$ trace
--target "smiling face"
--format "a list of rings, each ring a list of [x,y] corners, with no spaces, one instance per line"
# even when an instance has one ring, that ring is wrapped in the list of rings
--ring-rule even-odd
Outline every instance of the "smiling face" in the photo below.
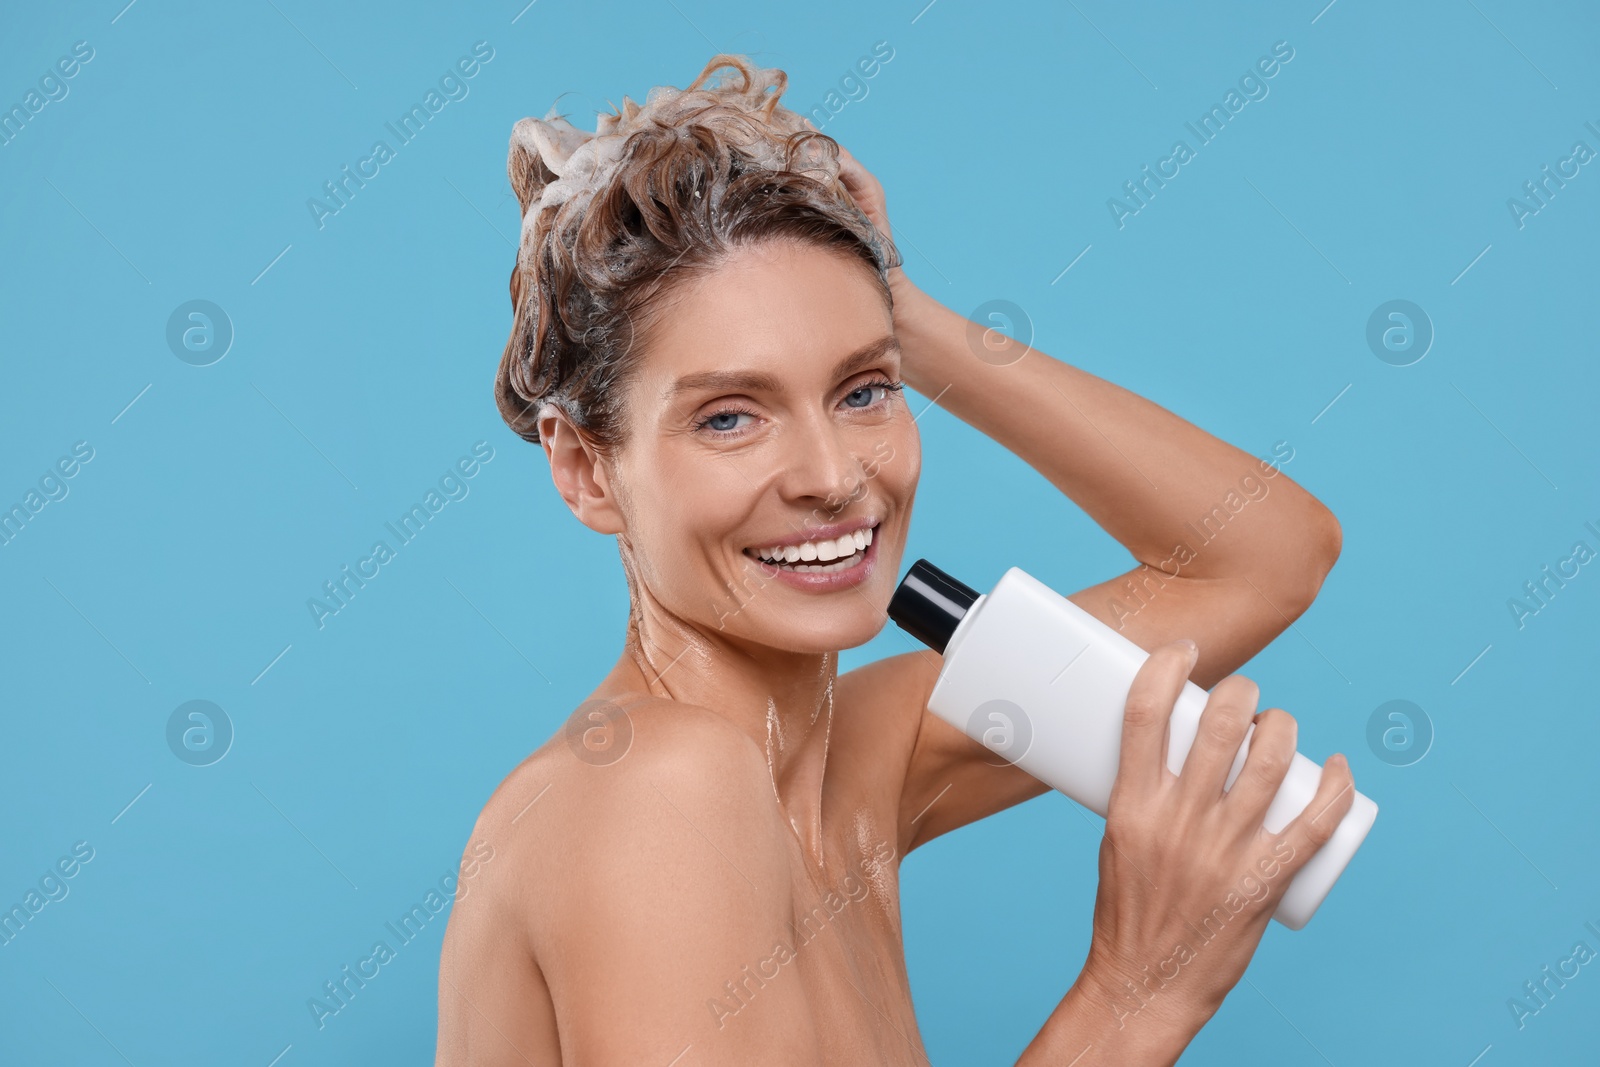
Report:
[[[789,240],[738,248],[720,268],[675,290],[651,335],[625,399],[626,442],[609,467],[622,524],[618,539],[647,601],[709,633],[796,652],[834,651],[863,644],[879,632],[896,582],[920,467],[919,434],[899,386],[900,355],[887,302],[868,265],[851,255]]]

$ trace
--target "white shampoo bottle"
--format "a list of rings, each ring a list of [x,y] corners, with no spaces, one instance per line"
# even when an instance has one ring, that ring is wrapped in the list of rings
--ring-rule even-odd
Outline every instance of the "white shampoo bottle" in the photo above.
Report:
[[[989,593],[982,595],[924,560],[917,560],[898,587],[887,612],[900,627],[943,655],[944,662],[928,703],[928,709],[1034,777],[1105,817],[1119,761],[1124,707],[1135,674],[1149,653],[1023,570],[1011,567]],[[1329,840],[1292,879],[1272,918],[1297,931],[1311,918],[1373,825],[1378,809],[1372,800],[1356,791],[1353,804]],[[1265,816],[1264,828],[1277,834],[1310,803],[1323,769],[1298,751]],[[1170,717],[1167,768],[1178,774],[1191,747],[1208,693],[1187,681]],[[1244,763],[1254,728],[1252,723],[1224,784],[1231,788]]]

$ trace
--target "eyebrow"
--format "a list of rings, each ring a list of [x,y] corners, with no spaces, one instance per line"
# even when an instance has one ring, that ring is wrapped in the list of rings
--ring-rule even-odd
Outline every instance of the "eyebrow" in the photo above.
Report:
[[[668,398],[675,398],[687,392],[708,389],[783,392],[783,383],[775,375],[760,371],[705,371],[684,376],[678,379],[668,391]],[[842,378],[857,371],[878,360],[891,351],[899,351],[901,347],[897,337],[891,333],[864,346],[844,358],[834,369],[834,378]]]

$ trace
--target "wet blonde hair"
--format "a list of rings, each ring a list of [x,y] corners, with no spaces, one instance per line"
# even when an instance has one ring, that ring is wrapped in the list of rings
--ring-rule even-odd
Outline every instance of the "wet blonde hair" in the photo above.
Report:
[[[538,443],[537,416],[546,402],[557,406],[603,454],[624,443],[620,401],[647,331],[665,309],[664,295],[679,281],[715,270],[734,248],[770,239],[798,240],[857,257],[873,269],[887,301],[891,299],[886,272],[902,263],[898,252],[864,215],[839,180],[838,144],[778,102],[788,80],[782,69],[756,67],[743,55],[718,54],[685,90],[657,85],[641,106],[625,96],[620,111],[599,114],[594,133],[577,129],[553,109],[542,119],[524,118],[513,127],[507,170],[522,211],[521,241],[509,286],[515,320],[496,375],[495,398],[502,417],[523,439]],[[711,84],[711,74],[726,67],[734,74]]]

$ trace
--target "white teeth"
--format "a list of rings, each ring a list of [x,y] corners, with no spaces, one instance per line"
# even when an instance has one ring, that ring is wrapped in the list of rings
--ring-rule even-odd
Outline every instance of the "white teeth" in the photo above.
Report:
[[[804,572],[828,572],[845,569],[859,561],[850,560],[872,544],[873,528],[864,528],[834,539],[806,542],[799,545],[773,546],[755,550],[755,554],[767,562],[788,564],[791,568]],[[809,566],[803,565],[813,561],[819,565]]]

